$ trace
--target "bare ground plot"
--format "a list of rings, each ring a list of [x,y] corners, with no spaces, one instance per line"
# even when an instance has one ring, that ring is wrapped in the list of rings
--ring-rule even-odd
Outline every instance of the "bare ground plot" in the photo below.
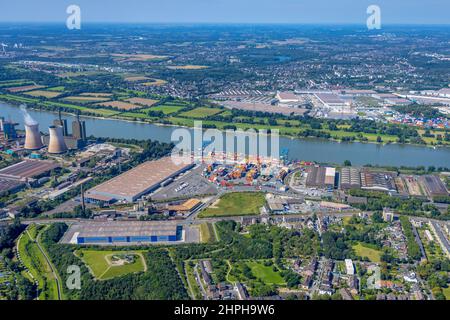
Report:
[[[158,102],[158,100],[144,98],[140,98],[134,97],[136,98],[131,98],[124,100],[133,104],[137,104],[142,106],[149,107],[153,106],[154,104]]]
[[[227,108],[251,111],[268,112],[273,113],[277,113],[287,115],[293,114],[298,115],[303,115],[307,111],[306,109],[289,107],[276,106],[268,104],[233,101],[226,101],[224,102],[218,102]]]
[[[20,92],[30,91],[32,90],[44,88],[44,86],[38,85],[28,85],[26,86],[11,87],[6,89],[6,90],[13,93]]]
[[[72,102],[84,103],[99,102],[104,102],[109,100],[109,98],[105,97],[84,96],[83,96],[71,96],[61,99],[62,100]]]
[[[122,110],[132,110],[142,108],[142,106],[126,102],[120,101],[110,101],[108,102],[98,103],[97,105],[99,106],[116,108]]]

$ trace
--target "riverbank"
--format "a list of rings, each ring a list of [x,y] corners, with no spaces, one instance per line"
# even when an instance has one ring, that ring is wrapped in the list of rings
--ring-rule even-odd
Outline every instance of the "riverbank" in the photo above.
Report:
[[[335,142],[322,139],[295,139],[288,137],[280,137],[280,150],[288,150],[288,159],[295,159],[325,163],[332,163],[341,164],[346,160],[350,160],[353,165],[363,165],[367,164],[385,166],[406,166],[411,167],[424,166],[447,167],[450,160],[450,148],[438,148],[434,149],[425,147],[401,144],[389,144],[383,145],[371,143],[347,142]],[[150,139],[170,143],[173,130],[181,127],[172,125],[151,124],[143,121],[139,122],[101,117],[81,116],[86,123],[87,134],[99,137],[105,137],[143,140]],[[48,127],[56,117],[56,113],[47,110],[32,109],[28,111],[39,124],[41,131],[46,132]],[[0,115],[19,123],[18,129],[23,129],[23,117],[19,108],[10,104],[0,103]],[[64,117],[70,122],[77,118],[68,112]]]
[[[231,125],[239,129],[245,130],[252,129],[259,130],[271,128],[279,130],[280,136],[292,139],[302,140],[303,139],[309,140],[330,141],[337,143],[369,143],[383,146],[393,144],[406,145],[435,148],[450,148],[450,142],[443,141],[442,144],[431,143],[423,144],[417,144],[409,142],[403,143],[398,143],[397,137],[383,134],[372,134],[339,130],[338,131],[326,130],[319,131],[329,134],[329,138],[322,137],[300,136],[304,128],[278,126],[271,126],[259,124],[242,123],[227,123],[216,121],[197,119],[173,117],[162,119],[164,122],[157,118],[148,117],[149,121],[142,118],[130,116],[130,112],[111,111],[109,116],[95,115],[97,109],[91,109],[88,107],[84,107],[88,112],[78,109],[73,110],[78,111],[83,118],[88,118],[106,120],[116,120],[134,123],[145,124],[175,128],[183,128],[192,129],[194,126],[194,121],[201,121],[206,129],[212,127],[219,130],[224,130]],[[48,108],[44,105],[37,107],[31,105],[27,108],[39,111],[44,111],[57,114],[52,108]],[[0,100],[0,102],[6,103],[11,105],[18,106],[26,102]],[[68,112],[62,109],[61,114],[74,115],[77,113]],[[343,140],[342,137],[349,138],[354,138],[354,140],[348,139]],[[377,141],[379,136],[382,141]],[[125,112],[128,116],[122,116]]]

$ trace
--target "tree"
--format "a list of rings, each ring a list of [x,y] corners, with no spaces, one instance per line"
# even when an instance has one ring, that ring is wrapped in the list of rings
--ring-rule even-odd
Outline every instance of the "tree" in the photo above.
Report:
[[[352,164],[350,160],[345,160],[343,164],[345,165],[343,166],[352,166]]]

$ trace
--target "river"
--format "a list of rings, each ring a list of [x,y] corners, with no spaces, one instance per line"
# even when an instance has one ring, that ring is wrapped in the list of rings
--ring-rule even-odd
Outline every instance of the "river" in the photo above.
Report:
[[[349,159],[353,165],[365,165],[363,164],[402,166],[423,166],[450,167],[450,148],[436,148],[408,145],[393,144],[383,145],[356,142],[342,143],[318,139],[293,139],[280,137],[280,149],[288,148],[288,158],[340,164]],[[102,119],[82,117],[86,122],[87,134],[102,137],[149,139],[158,140],[164,142],[170,142],[172,132],[176,127],[149,124],[111,119]],[[0,116],[10,119],[19,123],[18,129],[23,129],[23,119],[20,109],[16,106],[0,101]],[[48,127],[57,116],[53,113],[44,111],[28,110],[32,117],[39,122],[41,132],[48,132]],[[69,115],[63,115],[69,121],[69,132],[71,128],[70,122],[76,117]]]

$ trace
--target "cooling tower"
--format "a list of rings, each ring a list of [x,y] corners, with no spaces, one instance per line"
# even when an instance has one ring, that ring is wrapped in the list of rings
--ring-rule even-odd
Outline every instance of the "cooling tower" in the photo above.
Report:
[[[25,124],[25,127],[26,135],[24,148],[30,150],[36,150],[42,148],[43,144],[42,143],[41,135],[39,131],[39,127],[38,124],[30,124],[32,125]]]
[[[63,132],[63,128],[60,126],[50,126],[49,129],[50,138],[49,139],[48,152],[51,153],[56,154],[63,153],[67,151],[67,147],[64,140]]]

